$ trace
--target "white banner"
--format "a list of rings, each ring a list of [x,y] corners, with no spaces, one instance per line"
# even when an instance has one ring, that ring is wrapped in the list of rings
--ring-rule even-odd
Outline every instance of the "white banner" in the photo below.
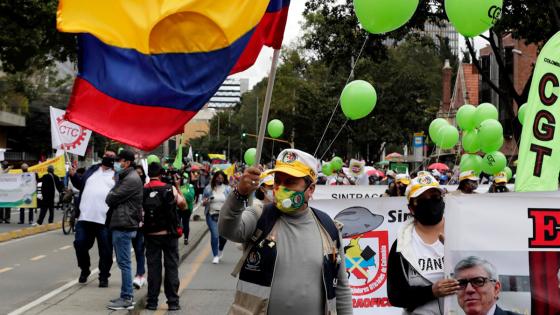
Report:
[[[560,206],[560,192],[551,193],[512,193],[495,195],[461,196],[450,196],[446,198],[445,231],[445,268],[448,275],[457,278],[464,278],[465,271],[454,274],[453,269],[462,260],[470,256],[479,257],[493,264],[497,270],[500,289],[499,298],[497,303],[500,308],[523,314],[553,315],[560,313]],[[463,303],[465,308],[474,307],[474,302],[464,303],[466,293],[447,298],[446,305],[448,314],[466,314],[460,306]]]
[[[0,208],[10,208],[14,207],[21,208],[37,208],[37,197],[36,186],[37,188],[35,173],[21,173],[19,174],[4,174],[0,175]]]
[[[52,148],[66,150],[67,152],[82,156],[84,155],[91,135],[91,131],[64,119],[65,111],[50,106],[51,132]]]
[[[312,198],[316,200],[329,199],[364,199],[381,197],[387,189],[388,185],[371,185],[367,186],[351,185],[317,185]],[[480,185],[476,191],[478,194],[483,194],[488,192],[490,185],[484,184],[486,185]],[[450,192],[457,190],[458,186],[456,185],[442,185],[443,188]],[[513,192],[514,186],[508,183],[507,187]]]

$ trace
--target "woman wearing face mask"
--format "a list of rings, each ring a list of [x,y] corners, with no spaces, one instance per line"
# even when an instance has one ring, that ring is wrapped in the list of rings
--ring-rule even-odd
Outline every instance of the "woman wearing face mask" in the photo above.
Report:
[[[223,249],[227,240],[219,236],[218,231],[218,224],[219,212],[227,197],[230,191],[230,187],[228,185],[227,177],[223,171],[218,171],[213,176],[209,185],[205,187],[203,194],[203,199],[202,204],[205,208],[206,221],[209,227],[211,234],[211,245],[214,257],[212,263],[218,264],[221,258]]]
[[[476,190],[478,187],[478,182],[479,178],[476,175],[474,171],[470,170],[469,171],[465,171],[460,174],[459,179],[459,185],[456,191],[450,193],[450,195],[476,194]]]
[[[444,191],[439,185],[436,179],[426,172],[421,172],[407,187],[406,194],[413,219],[403,224],[391,249],[389,257],[387,286],[389,301],[394,306],[403,308],[403,314],[443,314],[443,297],[454,294],[459,288],[458,282],[453,279],[444,279],[443,263],[444,259],[444,248],[443,243],[444,223],[443,216],[445,205],[443,198]]]

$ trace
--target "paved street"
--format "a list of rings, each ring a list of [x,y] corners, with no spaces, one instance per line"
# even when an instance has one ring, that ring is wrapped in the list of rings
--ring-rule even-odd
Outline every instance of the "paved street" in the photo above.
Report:
[[[79,273],[72,243],[74,239],[73,235],[64,235],[60,229],[6,242],[0,244],[0,281],[2,289],[0,291],[0,314],[5,314],[77,278]],[[97,266],[96,246],[92,253],[92,265]]]
[[[8,224],[4,223],[0,223],[0,233],[7,232],[24,228],[30,227],[28,219],[28,209],[25,209],[25,219],[24,224],[17,224],[19,220],[19,208],[12,208],[11,213],[10,223]],[[61,222],[63,214],[61,210],[55,208],[54,217],[54,222]],[[36,213],[34,213],[34,222],[36,222],[39,216],[40,209],[36,209]],[[48,211],[43,222],[44,224],[48,223]],[[3,263],[0,259],[0,265]]]

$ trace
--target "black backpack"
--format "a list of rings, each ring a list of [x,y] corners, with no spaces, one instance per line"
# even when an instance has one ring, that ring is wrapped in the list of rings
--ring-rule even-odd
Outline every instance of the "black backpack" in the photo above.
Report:
[[[180,228],[179,221],[173,189],[171,185],[166,184],[165,186],[153,187],[148,187],[144,188],[143,200],[144,218],[144,233],[149,233],[158,232],[164,230],[168,231],[172,236],[179,237],[183,230]]]

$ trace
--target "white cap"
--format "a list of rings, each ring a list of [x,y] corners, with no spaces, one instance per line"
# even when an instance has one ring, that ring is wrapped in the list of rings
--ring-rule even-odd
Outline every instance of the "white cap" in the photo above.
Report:
[[[317,179],[319,166],[319,162],[311,155],[298,149],[284,149],[278,156],[275,167],[271,172],[281,172],[296,177],[303,177],[310,176],[314,183]]]
[[[459,177],[459,181],[467,180],[478,181],[479,179],[479,178],[475,173],[473,170],[466,170],[468,171],[461,172]]]
[[[418,176],[412,180],[410,184],[407,187],[405,194],[407,197],[407,199],[418,197],[420,195],[424,192],[430,189],[438,189],[442,194],[446,192],[440,187],[440,186],[438,181],[432,176],[427,172],[419,172]]]

